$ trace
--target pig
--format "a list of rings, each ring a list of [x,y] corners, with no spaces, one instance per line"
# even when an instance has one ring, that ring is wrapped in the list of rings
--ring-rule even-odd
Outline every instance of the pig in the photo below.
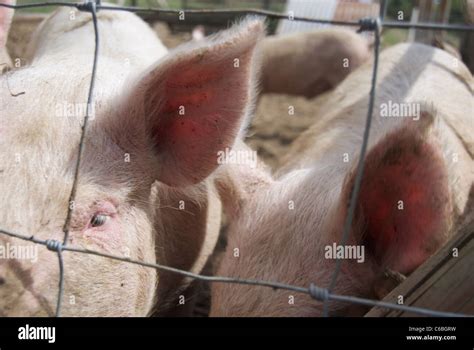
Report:
[[[344,259],[333,293],[376,299],[376,289],[386,270],[405,277],[433,254],[461,227],[474,224],[474,150],[473,77],[462,63],[453,64],[452,56],[442,50],[420,44],[399,44],[381,52],[372,124],[367,151],[364,161],[364,173],[346,248],[340,245],[350,197],[353,190],[367,112],[373,64],[367,63],[351,74],[326,99],[326,104],[320,108],[314,124],[295,141],[277,172],[272,176],[263,164],[253,168],[240,164],[220,168],[215,179],[229,222],[228,243],[216,273],[221,276],[279,282],[308,288],[311,284],[328,289],[338,259]],[[322,316],[323,304],[308,295],[262,287],[215,282],[212,286],[211,316]],[[330,301],[327,308],[330,316],[363,315],[368,309]],[[244,143],[239,148],[249,151]]]
[[[5,7],[0,7],[0,74],[6,71],[12,67],[12,62],[10,57],[6,49],[6,44],[11,23],[13,15],[13,10]],[[16,0],[1,0],[0,3],[11,5],[15,5]]]
[[[316,31],[266,37],[262,42],[262,56],[261,93],[279,93],[304,96],[308,98],[312,98],[337,86],[348,75],[371,57],[369,41],[352,31],[345,29],[328,29]]]
[[[78,12],[72,17],[68,7],[56,11],[37,29],[30,48],[33,57],[31,65],[8,73],[8,83],[5,76],[0,77],[1,95],[0,118],[0,192],[2,197],[0,215],[1,229],[45,240],[64,240],[63,228],[68,206],[72,208],[68,246],[93,250],[149,263],[159,263],[197,273],[202,269],[216,242],[219,230],[221,207],[211,180],[214,170],[219,166],[218,153],[232,145],[248,117],[258,57],[256,45],[265,32],[261,21],[249,18],[225,32],[168,52],[147,24],[132,13],[102,10],[97,12],[100,46],[93,106],[85,138],[74,203],[69,201],[91,75],[94,49],[94,31],[90,13]],[[187,278],[134,264],[64,250],[64,293],[61,316],[139,316],[171,314],[178,302],[178,296],[190,282]],[[55,314],[58,294],[58,261],[56,251],[5,235],[0,230],[0,247],[4,253],[0,262],[0,316],[50,316]],[[26,252],[22,256],[11,254],[13,250]]]

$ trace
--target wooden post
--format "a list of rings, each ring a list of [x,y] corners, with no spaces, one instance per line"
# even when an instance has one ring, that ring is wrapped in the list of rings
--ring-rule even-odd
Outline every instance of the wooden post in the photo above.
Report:
[[[461,53],[463,60],[466,64],[472,73],[474,74],[474,33],[470,32],[465,33],[461,48]],[[465,13],[466,23],[474,25],[474,0],[467,0],[465,3]]]
[[[388,4],[388,0],[381,0],[380,3],[380,10],[379,15],[382,21],[385,18],[387,10]]]
[[[441,0],[440,4],[439,19],[438,21],[441,23],[448,23],[449,21],[450,12],[451,8],[451,0]]]
[[[412,24],[418,23],[419,13],[419,9],[416,7],[415,6],[412,10],[411,19],[410,18],[410,23],[414,23]],[[416,29],[412,28],[410,28],[408,32],[407,41],[409,42],[413,42],[415,41]]]
[[[403,298],[403,305],[421,307],[440,311],[453,312],[474,315],[474,279],[472,275],[472,268],[474,264],[474,224],[472,223],[462,229],[435,255],[429,259],[401,284],[385,297],[384,301],[397,303]],[[417,316],[409,312],[389,310],[375,307],[366,314],[367,317],[396,317]]]
[[[438,13],[437,22],[445,24],[449,23],[449,19],[451,7],[451,0],[441,0]],[[444,34],[443,31],[440,30],[436,32],[438,36],[439,34],[439,38],[442,40]]]
[[[418,0],[419,15],[418,20],[420,22],[433,22],[434,18],[434,8],[432,0]],[[433,31],[429,30],[415,30],[415,41],[423,43],[430,45],[434,39],[434,35]]]

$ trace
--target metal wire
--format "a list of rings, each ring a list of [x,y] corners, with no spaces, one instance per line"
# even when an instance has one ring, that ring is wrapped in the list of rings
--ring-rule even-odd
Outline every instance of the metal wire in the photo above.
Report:
[[[349,238],[349,235],[352,225],[353,218],[356,207],[364,170],[365,156],[366,155],[372,120],[375,98],[375,92],[379,59],[380,41],[380,33],[381,27],[378,19],[369,21],[364,25],[367,27],[375,31],[374,56],[374,62],[371,81],[368,109],[362,144],[358,163],[355,181],[352,192],[350,196],[350,203],[343,230],[341,245],[345,246]],[[338,259],[336,263],[336,267],[328,289],[330,293],[334,289],[342,264],[342,260]],[[326,299],[324,303],[323,314],[324,318],[328,316],[328,303]]]
[[[189,9],[185,10],[163,9],[139,7],[119,6],[102,5],[96,0],[96,10],[124,11],[138,13],[174,14],[178,16],[182,14],[192,14],[196,15],[215,14],[234,14],[235,16],[242,15],[253,15],[262,16],[274,19],[298,21],[315,23],[357,27],[360,25],[359,21],[339,21],[319,19],[302,16],[290,16],[287,14],[271,11],[252,8],[234,9]],[[414,23],[398,21],[389,21],[380,23],[382,27],[391,28],[409,29],[411,28],[423,30],[435,30],[433,29],[456,31],[474,31],[474,26],[459,24]],[[80,2],[44,2],[37,3],[18,5],[0,4],[0,7],[5,7],[13,9],[21,9],[52,6],[74,7],[80,10],[84,3]]]
[[[207,276],[159,264],[143,262],[90,250],[67,246],[70,223],[77,189],[77,185],[86,131],[90,114],[90,108],[93,102],[93,95],[98,58],[99,42],[99,37],[96,12],[102,10],[157,13],[170,14],[212,14],[259,15],[277,19],[289,19],[288,14],[256,9],[198,10],[169,10],[149,8],[101,5],[100,0],[77,3],[61,2],[50,2],[19,5],[0,4],[0,7],[15,9],[52,6],[61,6],[74,7],[81,11],[91,12],[95,35],[95,47],[91,79],[89,90],[86,114],[83,121],[73,182],[67,214],[63,228],[64,234],[64,243],[54,240],[43,240],[2,229],[0,233],[16,238],[46,246],[50,250],[57,253],[59,265],[59,287],[56,314],[58,318],[61,314],[61,304],[64,291],[64,265],[62,252],[65,251],[93,255],[178,274],[198,280],[215,283],[231,283],[267,287],[307,294],[316,300],[323,302],[323,315],[328,317],[328,300],[383,308],[437,317],[465,317],[469,315],[431,310],[422,308],[336,294],[332,293],[340,270],[341,260],[337,261],[335,271],[328,289],[322,288],[312,283],[309,288],[268,281],[215,276]],[[380,31],[382,27],[399,28],[435,29],[461,31],[474,31],[474,26],[443,24],[394,22],[383,22],[379,19],[362,19],[358,21],[339,21],[325,20],[295,16],[290,20],[338,25],[358,26],[360,31],[375,31],[374,64],[369,101],[368,112],[355,183],[345,223],[342,240],[342,246],[347,242],[350,226],[352,222],[358,193],[363,174],[363,166],[370,130],[374,104],[380,44]]]
[[[388,1],[387,0],[383,0],[380,8],[379,17],[379,21],[368,22],[365,26],[375,31],[374,56],[374,64],[372,74],[371,85],[366,123],[359,159],[354,187],[350,195],[350,203],[343,231],[341,245],[345,246],[349,238],[350,229],[352,225],[353,217],[357,201],[363,175],[365,155],[366,154],[372,119],[375,96],[375,90],[377,75],[379,58],[380,42],[380,35],[381,27],[380,20],[384,19],[385,12]],[[328,289],[330,293],[335,287],[342,264],[342,260],[337,260],[335,270],[332,276],[330,284]],[[329,306],[327,300],[324,300],[323,311],[323,317],[329,317]]]
[[[64,237],[63,245],[66,245],[68,240],[71,217],[74,206],[77,189],[78,177],[83,152],[86,130],[90,116],[91,105],[93,102],[93,96],[99,49],[99,36],[96,12],[96,3],[92,1],[89,1],[78,7],[81,11],[86,11],[91,13],[95,36],[95,47],[94,51],[92,71],[87,102],[86,113],[83,122],[77,157],[74,174],[73,183],[70,195],[66,219],[63,227]]]
[[[160,264],[143,262],[124,257],[104,253],[92,250],[85,249],[67,246],[62,246],[61,242],[49,240],[41,240],[37,239],[32,236],[26,236],[6,230],[0,228],[0,232],[8,236],[46,246],[49,250],[67,251],[97,256],[159,270],[178,274],[187,277],[202,281],[214,283],[227,283],[265,287],[277,290],[285,290],[305,294],[310,296],[314,299],[319,301],[330,300],[341,302],[389,309],[399,311],[411,312],[417,314],[438,317],[469,317],[470,315],[457,313],[445,312],[410,306],[396,304],[356,297],[330,293],[327,289],[319,287],[312,283],[309,287],[301,287],[277,282],[258,280],[216,276],[209,276],[198,274],[183,270]]]

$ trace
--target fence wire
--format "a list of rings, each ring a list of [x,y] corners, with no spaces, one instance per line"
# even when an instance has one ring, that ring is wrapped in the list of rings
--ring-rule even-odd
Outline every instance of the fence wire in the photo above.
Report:
[[[369,98],[368,110],[354,187],[351,193],[349,207],[344,226],[341,244],[345,245],[348,239],[364,169],[364,162],[370,131],[376,92],[376,84],[380,47],[380,37],[382,28],[412,28],[424,30],[431,30],[474,31],[474,27],[460,24],[410,23],[402,22],[391,22],[382,20],[387,0],[382,0],[382,7],[378,18],[364,18],[357,21],[336,21],[319,19],[300,16],[291,16],[287,14],[264,10],[254,9],[241,9],[211,10],[207,9],[191,10],[180,10],[102,5],[100,0],[87,0],[83,2],[47,2],[18,5],[0,4],[0,8],[21,9],[52,6],[57,7],[73,7],[80,11],[91,13],[95,36],[95,45],[92,71],[88,96],[86,114],[83,120],[77,160],[75,165],[73,182],[69,198],[69,204],[65,221],[63,226],[64,238],[62,243],[57,240],[42,240],[26,235],[0,228],[0,233],[10,237],[15,238],[45,246],[49,250],[57,253],[59,266],[59,279],[56,317],[60,317],[64,288],[64,271],[63,252],[66,251],[97,256],[173,273],[205,282],[238,284],[273,288],[277,290],[286,290],[305,294],[318,301],[323,302],[323,316],[328,317],[328,301],[334,301],[408,312],[426,316],[441,317],[462,317],[473,316],[459,313],[445,312],[369,299],[332,293],[340,271],[342,260],[338,260],[328,288],[323,288],[313,283],[308,287],[304,287],[269,281],[216,276],[208,276],[195,273],[160,264],[144,262],[91,250],[68,246],[67,242],[70,230],[70,223],[74,205],[86,131],[90,115],[90,106],[92,105],[99,50],[99,36],[97,16],[97,10],[124,11],[137,13],[180,14],[213,14],[256,15],[276,19],[359,27],[358,32],[371,31],[375,32],[374,55],[374,61]]]

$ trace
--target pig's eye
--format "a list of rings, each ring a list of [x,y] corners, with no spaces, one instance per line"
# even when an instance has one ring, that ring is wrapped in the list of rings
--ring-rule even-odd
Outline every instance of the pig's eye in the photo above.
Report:
[[[97,227],[101,226],[105,224],[109,217],[106,215],[101,214],[97,214],[93,216],[90,222],[91,226],[93,227]]]

